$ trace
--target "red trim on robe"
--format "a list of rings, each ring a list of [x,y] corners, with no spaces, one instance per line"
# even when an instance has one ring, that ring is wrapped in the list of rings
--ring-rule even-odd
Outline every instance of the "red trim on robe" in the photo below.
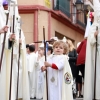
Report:
[[[52,64],[52,68],[58,70],[58,67],[54,64]]]

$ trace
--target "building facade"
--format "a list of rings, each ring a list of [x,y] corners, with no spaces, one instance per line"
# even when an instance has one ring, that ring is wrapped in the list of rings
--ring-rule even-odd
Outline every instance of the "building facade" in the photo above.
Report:
[[[85,18],[84,13],[77,13],[77,11],[74,2],[76,1],[74,0],[18,0],[18,5],[19,11],[23,24],[22,23],[22,28],[24,32],[26,39],[26,43],[31,43],[35,41],[39,41],[42,40],[43,42],[43,26],[45,29],[46,40],[48,40],[52,37],[56,36],[60,39],[62,39],[64,36],[72,40],[76,47],[77,42],[82,41],[83,37],[84,39],[85,25]],[[37,48],[39,44],[36,44],[36,46]],[[87,2],[86,0],[85,2]]]

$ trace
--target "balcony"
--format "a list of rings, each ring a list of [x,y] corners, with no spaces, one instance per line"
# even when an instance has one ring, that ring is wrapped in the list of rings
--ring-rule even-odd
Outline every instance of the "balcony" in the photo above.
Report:
[[[84,3],[87,9],[93,10],[93,0],[84,0]]]
[[[86,20],[85,17],[85,13],[84,12],[80,13],[78,13],[74,2],[70,2],[70,0],[53,0],[53,10],[59,10],[63,13],[68,17],[71,18],[72,23],[75,24],[77,23],[79,25],[84,28],[85,28],[85,24]],[[76,0],[72,0],[74,1]],[[74,4],[73,5],[73,3],[74,3]]]
[[[54,10],[59,10],[64,13],[64,14],[70,18],[70,1],[68,0],[54,0],[53,7]]]

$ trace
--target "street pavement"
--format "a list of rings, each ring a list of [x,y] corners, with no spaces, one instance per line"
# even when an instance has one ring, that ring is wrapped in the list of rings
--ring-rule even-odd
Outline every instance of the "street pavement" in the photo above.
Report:
[[[73,99],[76,100],[84,100],[81,98],[75,98],[77,99]],[[41,99],[29,99],[32,100],[43,100]]]
[[[77,99],[73,99],[76,100],[83,100],[83,98],[75,98]]]

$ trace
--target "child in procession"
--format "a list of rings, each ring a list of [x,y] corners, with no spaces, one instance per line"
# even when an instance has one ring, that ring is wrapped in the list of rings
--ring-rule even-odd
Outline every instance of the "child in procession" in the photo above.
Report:
[[[44,54],[44,44],[42,43],[39,47],[38,51],[38,55],[36,63],[35,67],[36,65],[36,99],[42,99],[43,98],[43,94],[44,80],[44,74],[41,70],[41,66],[45,65],[44,64],[45,59]]]
[[[72,80],[71,82],[72,78],[71,80],[72,77],[71,70],[66,56],[64,55],[63,54],[66,46],[64,45],[66,45],[63,41],[59,40],[60,41],[56,41],[53,45],[53,54],[51,55],[50,56],[44,63],[45,66],[44,66],[41,68],[43,72],[44,71],[47,70],[47,78],[48,84],[48,100],[73,100],[72,91]],[[46,96],[46,94],[44,94],[43,100],[45,100]],[[45,89],[44,92],[45,93],[47,93],[47,92],[45,92],[47,90]],[[46,83],[45,86],[46,88]]]

